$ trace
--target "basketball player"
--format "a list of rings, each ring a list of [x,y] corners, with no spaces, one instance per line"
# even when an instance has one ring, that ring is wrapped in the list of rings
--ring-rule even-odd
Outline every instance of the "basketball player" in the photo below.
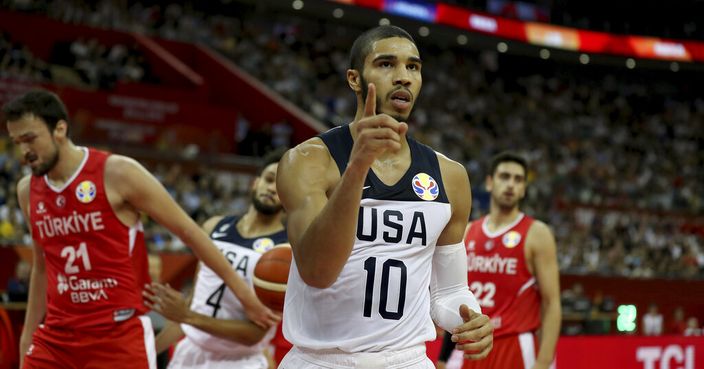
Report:
[[[4,111],[10,137],[31,169],[32,175],[20,179],[17,188],[18,198],[35,242],[34,259],[28,306],[20,346],[24,368],[118,368],[150,368],[154,366],[154,346],[152,329],[148,320],[142,316],[146,311],[141,295],[142,286],[149,281],[146,251],[139,212],[144,212],[163,225],[190,246],[196,255],[216,272],[247,306],[248,316],[263,326],[275,324],[278,317],[262,304],[242,279],[236,275],[211,241],[172,199],[155,178],[133,159],[89,148],[75,146],[69,138],[69,124],[65,106],[55,94],[41,90],[27,93],[6,105]]]
[[[549,368],[553,360],[561,322],[561,313],[558,269],[555,240],[546,224],[522,213],[519,208],[519,202],[526,195],[527,165],[525,158],[510,152],[503,152],[493,158],[489,174],[486,179],[486,187],[491,196],[489,214],[468,225],[465,239],[469,272],[470,288],[477,297],[484,312],[490,316],[494,324],[494,350],[481,364],[469,361],[464,362],[463,368],[500,369],[507,368],[544,369]],[[536,332],[540,328],[539,351],[536,344]]]
[[[215,369],[222,368],[267,369],[269,364],[263,352],[274,334],[275,328],[263,329],[247,319],[240,302],[230,291],[226,290],[223,281],[207,266],[199,265],[190,309],[181,293],[167,286],[154,283],[145,292],[146,304],[172,321],[178,323],[186,338],[178,344],[168,367],[174,369]],[[233,270],[239,273],[251,288],[254,268],[261,255],[276,245],[288,242],[282,219],[284,214],[276,190],[276,177],[278,162],[284,152],[274,151],[265,158],[263,169],[253,183],[250,206],[243,216],[215,216],[205,222],[203,228],[210,236],[230,263]],[[156,339],[158,351],[165,349],[181,336],[172,332],[179,327],[175,326],[159,334]]]
[[[484,358],[492,347],[492,327],[488,317],[480,314],[476,300],[467,288],[465,255],[462,239],[471,206],[470,186],[465,168],[407,136],[407,119],[421,88],[421,58],[413,40],[407,32],[395,26],[382,26],[367,31],[356,40],[351,51],[351,68],[347,72],[347,82],[356,95],[358,107],[355,119],[351,124],[335,128],[290,150],[281,161],[277,181],[278,192],[288,216],[288,230],[294,256],[287,289],[283,322],[284,335],[295,346],[281,362],[280,369],[327,368],[435,368],[426,356],[424,342],[436,338],[433,320],[446,330],[450,330],[470,358]]]

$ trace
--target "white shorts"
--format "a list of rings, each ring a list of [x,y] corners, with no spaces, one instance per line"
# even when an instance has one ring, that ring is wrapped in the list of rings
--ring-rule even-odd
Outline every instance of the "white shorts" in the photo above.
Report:
[[[258,354],[244,357],[240,356],[234,356],[222,353],[206,351],[194,343],[190,339],[185,338],[177,345],[173,355],[168,366],[169,369],[229,369],[233,368],[244,369],[268,369],[268,362],[266,358],[263,354]]]
[[[312,350],[294,346],[280,363],[278,369],[384,369],[435,369],[434,364],[430,361],[425,352],[425,345],[403,350],[373,353],[349,353],[334,349],[324,350]]]

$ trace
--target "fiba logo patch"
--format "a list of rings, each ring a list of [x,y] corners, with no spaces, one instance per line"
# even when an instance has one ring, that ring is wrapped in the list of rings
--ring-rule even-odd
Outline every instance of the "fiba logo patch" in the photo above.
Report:
[[[69,290],[69,286],[65,276],[61,274],[58,274],[57,278],[58,280],[57,285],[57,289],[60,295]]]
[[[79,201],[86,204],[91,202],[95,199],[97,191],[94,183],[90,181],[82,181],[76,188],[76,196]]]
[[[414,177],[412,181],[412,187],[416,195],[423,200],[428,201],[433,201],[438,197],[439,193],[439,187],[436,181],[432,177],[425,173],[417,173]]]
[[[253,244],[253,250],[259,253],[264,253],[269,250],[273,248],[275,244],[273,240],[269,238],[258,238]]]
[[[521,241],[521,234],[515,231],[511,231],[507,233],[502,237],[502,242],[505,247],[508,248],[513,248],[517,246]]]

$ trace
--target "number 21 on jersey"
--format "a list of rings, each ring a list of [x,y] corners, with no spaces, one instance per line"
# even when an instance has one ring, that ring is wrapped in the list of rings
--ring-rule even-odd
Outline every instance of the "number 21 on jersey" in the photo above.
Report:
[[[60,257],[67,259],[64,270],[66,274],[75,274],[81,272],[79,267],[81,263],[85,271],[89,271],[92,269],[87,247],[86,242],[81,242],[78,247],[76,247],[69,245],[64,247],[61,251]]]

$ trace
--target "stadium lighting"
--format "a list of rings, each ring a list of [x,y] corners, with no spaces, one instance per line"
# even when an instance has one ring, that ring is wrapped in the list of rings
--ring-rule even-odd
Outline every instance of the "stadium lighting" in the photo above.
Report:
[[[457,43],[460,45],[466,45],[468,41],[468,39],[466,35],[461,34],[457,36]]]
[[[334,18],[338,18],[338,19],[343,17],[344,15],[344,10],[340,8],[337,8],[333,10],[332,14]]]
[[[550,51],[547,49],[541,49],[539,53],[540,58],[546,60],[550,58]]]
[[[301,0],[294,0],[292,3],[292,5],[293,9],[297,10],[301,10],[304,6],[304,2]]]
[[[589,63],[590,62],[590,58],[588,54],[581,54],[579,57],[579,61],[580,63],[585,65]]]
[[[620,332],[631,332],[635,331],[636,326],[637,312],[635,305],[620,305],[617,309],[618,314],[617,321],[617,330]]]
[[[379,21],[379,25],[382,26],[390,25],[390,20],[387,18],[381,18]]]
[[[497,49],[500,53],[504,53],[508,51],[508,45],[504,42],[499,42],[497,45]]]
[[[629,69],[634,69],[636,65],[636,63],[634,59],[632,58],[628,58],[626,61],[626,67]]]
[[[419,35],[423,37],[427,37],[428,36],[430,32],[429,28],[425,26],[421,26],[418,31]]]

